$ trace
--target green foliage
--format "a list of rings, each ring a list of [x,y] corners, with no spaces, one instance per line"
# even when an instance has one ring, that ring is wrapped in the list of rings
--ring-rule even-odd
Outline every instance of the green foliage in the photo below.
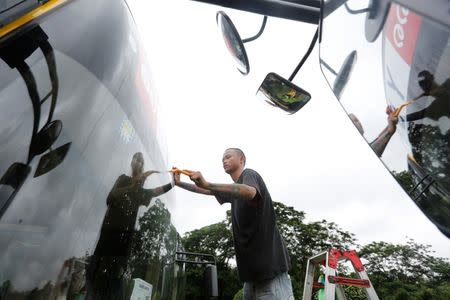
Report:
[[[450,299],[450,264],[446,259],[433,256],[431,246],[419,244],[410,239],[406,244],[394,244],[383,242],[373,242],[362,247],[358,254],[367,260],[365,267],[378,295],[382,299],[392,300],[399,299],[431,299],[446,300]],[[274,206],[277,217],[277,222],[280,233],[283,237],[290,255],[292,267],[290,272],[295,299],[301,299],[307,260],[311,256],[332,247],[347,249],[356,248],[356,240],[353,234],[343,230],[336,224],[325,220],[312,222],[305,222],[305,213],[274,201]],[[183,238],[183,243],[187,251],[214,254],[217,259],[220,299],[242,299],[242,283],[239,282],[237,268],[233,265],[234,257],[234,250],[231,230],[230,211],[228,211],[225,220],[187,233]],[[191,267],[187,269],[186,299],[200,299],[203,291],[203,273],[200,267]],[[344,289],[348,300],[361,300],[366,298],[362,289],[345,285]],[[351,275],[344,269],[339,270],[341,275],[347,276]]]
[[[373,242],[363,247],[359,252],[360,257],[367,259],[366,268],[371,274],[378,274],[382,275],[391,281],[398,280],[406,284],[416,284],[423,281],[440,281],[449,279],[450,264],[445,259],[432,256],[431,246],[417,243],[410,238],[406,245],[396,244],[392,244],[384,242]]]
[[[303,292],[303,285],[305,277],[307,260],[313,255],[332,247],[347,249],[352,247],[355,243],[354,235],[341,229],[334,223],[325,220],[307,223],[304,222],[305,217],[305,213],[300,211],[296,211],[293,207],[289,207],[279,202],[274,202],[274,207],[277,217],[277,223],[279,230],[285,241],[291,260],[292,267],[290,273],[291,276],[295,299],[300,299]]]
[[[274,206],[277,217],[278,228],[285,241],[291,260],[292,268],[290,272],[295,298],[300,299],[302,292],[307,259],[318,252],[332,247],[348,248],[356,243],[353,234],[342,230],[334,223],[323,220],[309,223],[304,223],[305,213],[300,211],[296,211],[293,207],[289,207],[274,201]],[[206,253],[215,255],[217,259],[220,299],[231,299],[242,286],[238,279],[236,267],[230,265],[230,261],[234,259],[234,249],[231,231],[231,216],[228,210],[226,219],[221,222],[188,232],[183,238],[183,244],[187,251]],[[190,296],[200,293],[201,288],[197,282],[201,282],[201,274],[191,270],[186,284],[190,290]]]
[[[235,256],[230,224],[229,226],[226,221],[223,221],[218,223],[212,224],[199,229],[194,230],[185,234],[183,238],[183,246],[191,252],[198,252],[211,254],[215,256],[217,261],[224,264],[228,264],[229,260]]]
[[[368,261],[365,266],[377,293],[381,299],[450,299],[450,264],[446,259],[433,256],[431,246],[417,243],[410,239],[405,245],[399,244],[392,244],[384,242],[373,242],[365,246],[359,251],[360,257],[367,259]]]
[[[234,295],[233,300],[243,300],[243,288],[242,288]]]
[[[231,230],[231,223],[229,219],[221,222],[209,225],[192,231],[185,234],[182,240],[186,251],[200,253],[215,255],[216,259],[220,299],[232,299],[237,290],[242,286],[238,278],[237,268],[230,264],[230,260],[234,259],[234,251],[233,240]],[[204,296],[204,268],[195,266],[189,266],[186,270],[187,278],[186,287],[187,285],[186,296],[189,299],[194,299],[198,296]]]
[[[406,300],[410,299],[411,295],[404,289],[403,288],[398,290],[397,290],[394,297],[395,300]]]
[[[129,258],[129,267],[125,275],[128,279],[133,278],[140,278],[153,285],[155,288],[160,287],[167,290],[171,284],[175,285],[174,280],[174,276],[166,276],[164,280],[162,279],[165,259],[168,256],[173,256],[180,242],[180,238],[174,226],[171,222],[171,214],[160,199],[155,199],[154,204],[138,219],[138,228],[133,235],[131,250],[131,254]],[[153,299],[158,299],[155,294]],[[165,282],[165,286],[162,286],[162,282]],[[173,273],[166,272],[168,275]]]
[[[411,171],[406,171],[398,172],[392,171],[392,175],[394,176],[397,181],[402,187],[406,192],[410,192],[413,189],[414,185],[413,178],[410,172]]]
[[[360,288],[352,286],[345,286],[343,287],[344,291],[345,295],[346,295],[347,299],[356,300],[366,300],[367,298],[363,290]]]
[[[177,232],[170,219],[170,213],[160,199],[156,199],[154,205],[151,206],[138,221],[139,229],[134,233],[133,238],[131,254],[129,263],[130,269],[130,275],[134,278],[147,278],[147,281],[154,283],[158,281],[158,275],[161,268],[160,264],[162,256],[170,253],[174,253],[177,245]],[[150,276],[153,278],[148,278]]]

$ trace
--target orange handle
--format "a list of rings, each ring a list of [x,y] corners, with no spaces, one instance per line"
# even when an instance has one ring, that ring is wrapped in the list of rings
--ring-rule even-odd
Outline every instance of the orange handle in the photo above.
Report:
[[[174,166],[170,172],[176,173],[177,174],[181,174],[179,173],[189,176],[191,176],[191,173],[185,170],[182,170],[175,167]]]
[[[401,105],[395,110],[394,115],[395,117],[399,117],[398,116],[403,108],[411,104],[413,102],[411,101],[406,103],[405,103]]]
[[[398,116],[403,108],[411,104],[415,101],[419,99],[423,96],[425,95],[423,94],[422,94],[417,97],[401,105],[395,110],[394,115],[395,117],[399,117]]]

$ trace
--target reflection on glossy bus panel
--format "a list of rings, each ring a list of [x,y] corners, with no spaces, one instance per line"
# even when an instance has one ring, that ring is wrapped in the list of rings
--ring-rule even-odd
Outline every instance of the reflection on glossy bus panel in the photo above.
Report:
[[[378,38],[367,39],[367,27],[370,22],[366,14],[371,8],[370,3],[365,3],[369,8],[358,13],[349,8],[364,5],[355,1],[349,1],[331,14],[325,17],[322,26],[321,62],[324,74],[331,86],[336,77],[330,70],[330,66],[336,66],[352,51],[358,51],[358,59],[345,91],[340,97],[340,102],[357,128],[411,198],[423,212],[446,236],[450,237],[450,48],[450,27],[431,18],[433,7],[423,7],[430,12],[417,13],[405,6],[393,3],[383,7],[384,11],[380,13]],[[366,24],[366,32],[361,24]],[[343,17],[348,21],[342,23]],[[326,1],[325,6],[330,6]]]
[[[170,299],[183,293],[183,268],[170,263],[176,252],[183,250],[178,233],[172,223],[170,211],[173,207],[172,176],[167,171],[166,155],[158,133],[156,105],[147,84],[148,71],[131,16],[124,1],[48,1],[36,5],[25,1],[0,12],[1,22],[9,25],[0,29],[0,299],[140,299]],[[179,272],[166,272],[168,266],[177,267]],[[41,15],[30,23],[30,16]]]

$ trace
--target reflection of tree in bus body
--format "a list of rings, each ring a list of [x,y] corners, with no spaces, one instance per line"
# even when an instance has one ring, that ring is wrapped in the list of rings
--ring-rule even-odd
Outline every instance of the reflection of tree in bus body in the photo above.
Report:
[[[155,287],[158,285],[159,274],[162,267],[163,257],[168,256],[176,252],[177,244],[178,234],[170,219],[170,213],[160,199],[156,199],[155,203],[151,207],[143,216],[139,218],[138,224],[139,230],[135,232],[133,239],[132,244],[128,274],[132,278],[141,278],[150,283]]]
[[[444,135],[438,127],[414,123],[409,123],[409,137],[412,148],[412,151],[414,158],[420,165],[426,167],[427,174],[435,174],[443,177],[447,177],[450,169],[450,131],[447,131]]]

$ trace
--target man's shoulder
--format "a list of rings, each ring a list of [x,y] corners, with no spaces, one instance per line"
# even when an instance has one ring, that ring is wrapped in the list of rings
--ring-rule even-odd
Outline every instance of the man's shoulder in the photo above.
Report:
[[[264,184],[264,181],[261,175],[256,171],[252,169],[245,169],[242,174],[241,177],[241,182],[248,184],[250,182],[252,182],[259,185]]]
[[[121,174],[118,178],[118,179],[123,180],[127,179],[131,179],[131,177],[125,174]]]
[[[259,173],[256,171],[252,169],[248,168],[247,168],[245,169],[244,169],[243,173],[246,175],[255,175],[259,177],[261,177]]]

